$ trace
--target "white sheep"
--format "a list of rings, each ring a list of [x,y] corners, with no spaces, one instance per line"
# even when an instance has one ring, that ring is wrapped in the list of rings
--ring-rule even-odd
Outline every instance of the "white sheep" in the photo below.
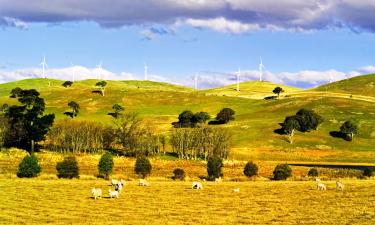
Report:
[[[202,184],[199,182],[193,182],[192,185],[192,189],[203,189]]]
[[[119,192],[120,194],[123,187],[122,183],[120,182],[116,185],[115,186],[115,190]]]
[[[109,191],[109,197],[111,198],[115,197],[118,198],[119,196],[119,192],[115,190],[116,191],[112,191],[110,188]]]
[[[126,184],[126,181],[123,179],[121,179],[120,182],[122,185],[123,186],[127,185]]]
[[[240,192],[240,188],[237,188],[233,189],[233,192],[238,193]]]
[[[148,181],[144,179],[140,179],[139,182],[139,186],[149,186],[149,185]]]
[[[317,189],[320,190],[326,190],[326,185],[322,183],[318,183],[317,185]]]
[[[317,182],[321,182],[321,179],[316,177],[315,180]]]
[[[101,198],[102,194],[102,190],[99,188],[92,188],[91,191],[92,197],[96,200],[97,198]]]
[[[111,182],[112,186],[116,186],[119,182],[118,180],[114,179],[112,179]]]
[[[338,181],[336,181],[336,189],[339,190],[343,191],[344,189],[344,184]]]

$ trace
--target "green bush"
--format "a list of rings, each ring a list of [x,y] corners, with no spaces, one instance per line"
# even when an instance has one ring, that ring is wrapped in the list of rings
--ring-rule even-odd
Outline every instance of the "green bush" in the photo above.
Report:
[[[70,179],[75,178],[79,178],[79,167],[77,162],[74,156],[68,156],[67,158],[66,156],[62,162],[58,162],[56,166],[57,174],[58,178],[68,178]]]
[[[363,176],[368,177],[374,176],[373,175],[373,171],[369,168],[367,167],[363,172]]]
[[[213,157],[209,157],[207,164],[207,168],[208,178],[211,180],[215,180],[213,179],[221,177],[223,176],[222,171],[223,164],[222,159],[218,157],[212,156]]]
[[[287,164],[280,164],[276,166],[273,172],[273,179],[276,180],[285,180],[292,175],[292,171],[291,167]]]
[[[152,167],[150,162],[148,158],[144,156],[140,156],[142,157],[138,157],[135,164],[135,173],[143,178],[144,178],[151,173]]]
[[[318,170],[315,168],[311,168],[308,172],[308,176],[311,177],[318,177]]]
[[[24,157],[20,164],[19,165],[17,173],[17,176],[21,178],[27,177],[28,178],[33,177],[37,177],[38,175],[41,171],[41,167],[39,166],[37,157],[33,154],[34,155]]]
[[[186,175],[184,170],[180,168],[176,168],[173,172],[174,174],[173,179],[176,180],[184,180]]]
[[[106,179],[109,179],[109,176],[112,172],[114,164],[112,155],[108,152],[103,155],[102,155],[98,165],[99,177]]]
[[[258,167],[255,163],[251,162],[247,162],[246,166],[245,164],[244,170],[243,172],[245,176],[250,177],[257,175],[258,171]]]

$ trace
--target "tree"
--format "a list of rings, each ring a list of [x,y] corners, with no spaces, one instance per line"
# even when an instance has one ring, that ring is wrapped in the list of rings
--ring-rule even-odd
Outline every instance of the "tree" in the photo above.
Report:
[[[276,180],[285,180],[292,175],[292,170],[288,164],[278,164],[275,168],[273,172],[273,179]]]
[[[194,116],[193,112],[189,111],[190,110],[187,110],[183,111],[179,116],[178,118],[179,122],[178,120],[179,127],[186,128],[190,127],[194,127],[194,124],[192,123]]]
[[[206,112],[199,112],[195,114],[194,113],[193,119],[192,117],[194,123],[206,123],[206,121],[207,121],[211,118],[209,114]]]
[[[57,163],[56,168],[58,178],[68,178],[70,179],[75,178],[79,178],[79,167],[75,157],[73,156],[66,156],[63,161]]]
[[[74,101],[70,101],[68,104],[68,105],[71,109],[73,111],[69,113],[65,113],[65,114],[71,116],[69,117],[74,118],[78,115],[80,107],[78,103]]]
[[[300,129],[300,125],[298,120],[296,116],[292,116],[290,117],[286,117],[286,119],[284,121],[282,129],[283,129],[285,133],[289,136],[289,141],[292,145],[293,141],[293,138],[295,131]]]
[[[358,133],[358,125],[351,121],[345,121],[340,128],[340,132],[344,135],[346,136],[346,140],[351,141],[354,137],[354,135]]]
[[[68,87],[71,87],[73,83],[72,81],[66,81],[61,85],[66,88]]]
[[[297,117],[296,117],[299,122],[300,126],[300,131],[304,132],[312,130],[317,130],[319,125],[324,122],[324,118],[319,115],[312,110],[302,108],[304,109],[300,109],[296,114]]]
[[[100,81],[96,83],[96,85],[99,89],[102,96],[106,95],[105,94],[105,89],[107,85],[107,82],[105,81]]]
[[[35,143],[45,140],[45,136],[54,122],[55,115],[53,114],[43,115],[45,108],[45,104],[44,99],[39,97],[40,94],[35,89],[23,90],[19,88],[16,88],[11,91],[11,98],[17,98],[21,105],[15,105],[11,106],[6,109],[5,116],[8,120],[9,127],[5,135],[5,147],[16,147],[27,150],[32,154],[34,151]]]
[[[277,94],[279,100],[279,98],[280,94],[284,92],[284,90],[280,87],[276,87],[273,91],[274,94]]]
[[[125,108],[118,104],[114,104],[112,107],[112,109],[115,111],[112,113],[108,113],[108,115],[110,115],[116,119],[121,115],[121,112],[125,110]]]
[[[230,120],[234,120],[235,111],[229,108],[224,108],[217,114],[216,118],[217,122],[218,120],[219,122],[224,124],[229,122]]]
[[[135,173],[143,178],[144,178],[151,173],[152,167],[150,162],[148,158],[144,156],[140,156],[142,157],[138,157],[135,164]]]
[[[258,171],[258,167],[255,163],[251,162],[247,162],[247,163],[244,168],[244,172],[243,170],[245,176],[250,177],[257,175]]]
[[[317,169],[315,168],[311,168],[308,172],[308,176],[311,177],[318,177],[318,173],[319,174]]]
[[[112,172],[114,164],[112,155],[108,152],[103,155],[102,156],[100,160],[98,165],[99,177],[101,177],[105,179],[109,179],[109,176]]]
[[[215,180],[213,179],[218,178],[223,176],[222,171],[223,164],[222,159],[218,157],[213,156],[209,158],[207,162],[207,170],[208,176],[210,180]]]
[[[32,155],[24,157],[20,164],[19,165],[17,173],[17,177],[23,178],[24,177],[30,178],[31,177],[37,177],[40,172],[41,172],[41,168],[38,162],[38,161],[37,157],[33,154]]]
[[[176,180],[184,180],[186,175],[184,170],[181,168],[176,168],[175,170],[174,168],[173,175],[174,173],[173,179]]]

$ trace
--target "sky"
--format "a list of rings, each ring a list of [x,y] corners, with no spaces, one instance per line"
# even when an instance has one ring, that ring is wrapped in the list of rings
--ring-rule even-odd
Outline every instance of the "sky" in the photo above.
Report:
[[[259,66],[261,57],[264,65],[263,80],[304,88],[309,88],[330,82],[364,74],[375,73],[375,4],[375,0],[180,0],[79,0],[0,0],[0,83],[29,78],[43,77],[41,62],[44,56],[48,65],[45,71],[46,77],[64,80],[81,79],[97,78],[119,80],[144,79],[144,65],[148,66],[148,79],[152,80],[193,86],[193,79],[196,73],[199,88],[208,88],[235,83],[237,71],[241,69],[241,81],[258,80],[260,75]],[[102,70],[96,66],[102,63]]]

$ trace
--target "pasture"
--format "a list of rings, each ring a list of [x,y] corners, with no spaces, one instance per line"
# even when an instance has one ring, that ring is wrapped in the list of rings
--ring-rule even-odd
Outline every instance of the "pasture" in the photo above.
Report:
[[[288,181],[224,182],[220,183],[210,182],[203,182],[203,190],[191,190],[191,182],[171,181],[151,181],[150,187],[138,187],[136,181],[131,181],[127,183],[118,199],[108,199],[109,181],[96,179],[84,180],[43,180],[39,178],[33,179],[0,179],[0,224],[45,224],[49,223],[62,224],[375,224],[375,192],[374,188],[375,180],[341,180],[345,185],[345,191],[336,191],[334,181],[325,181],[328,191],[317,191],[315,181]],[[95,200],[90,197],[90,191],[92,187],[100,187],[103,191],[103,198]],[[239,193],[232,192],[234,188],[241,188]]]

